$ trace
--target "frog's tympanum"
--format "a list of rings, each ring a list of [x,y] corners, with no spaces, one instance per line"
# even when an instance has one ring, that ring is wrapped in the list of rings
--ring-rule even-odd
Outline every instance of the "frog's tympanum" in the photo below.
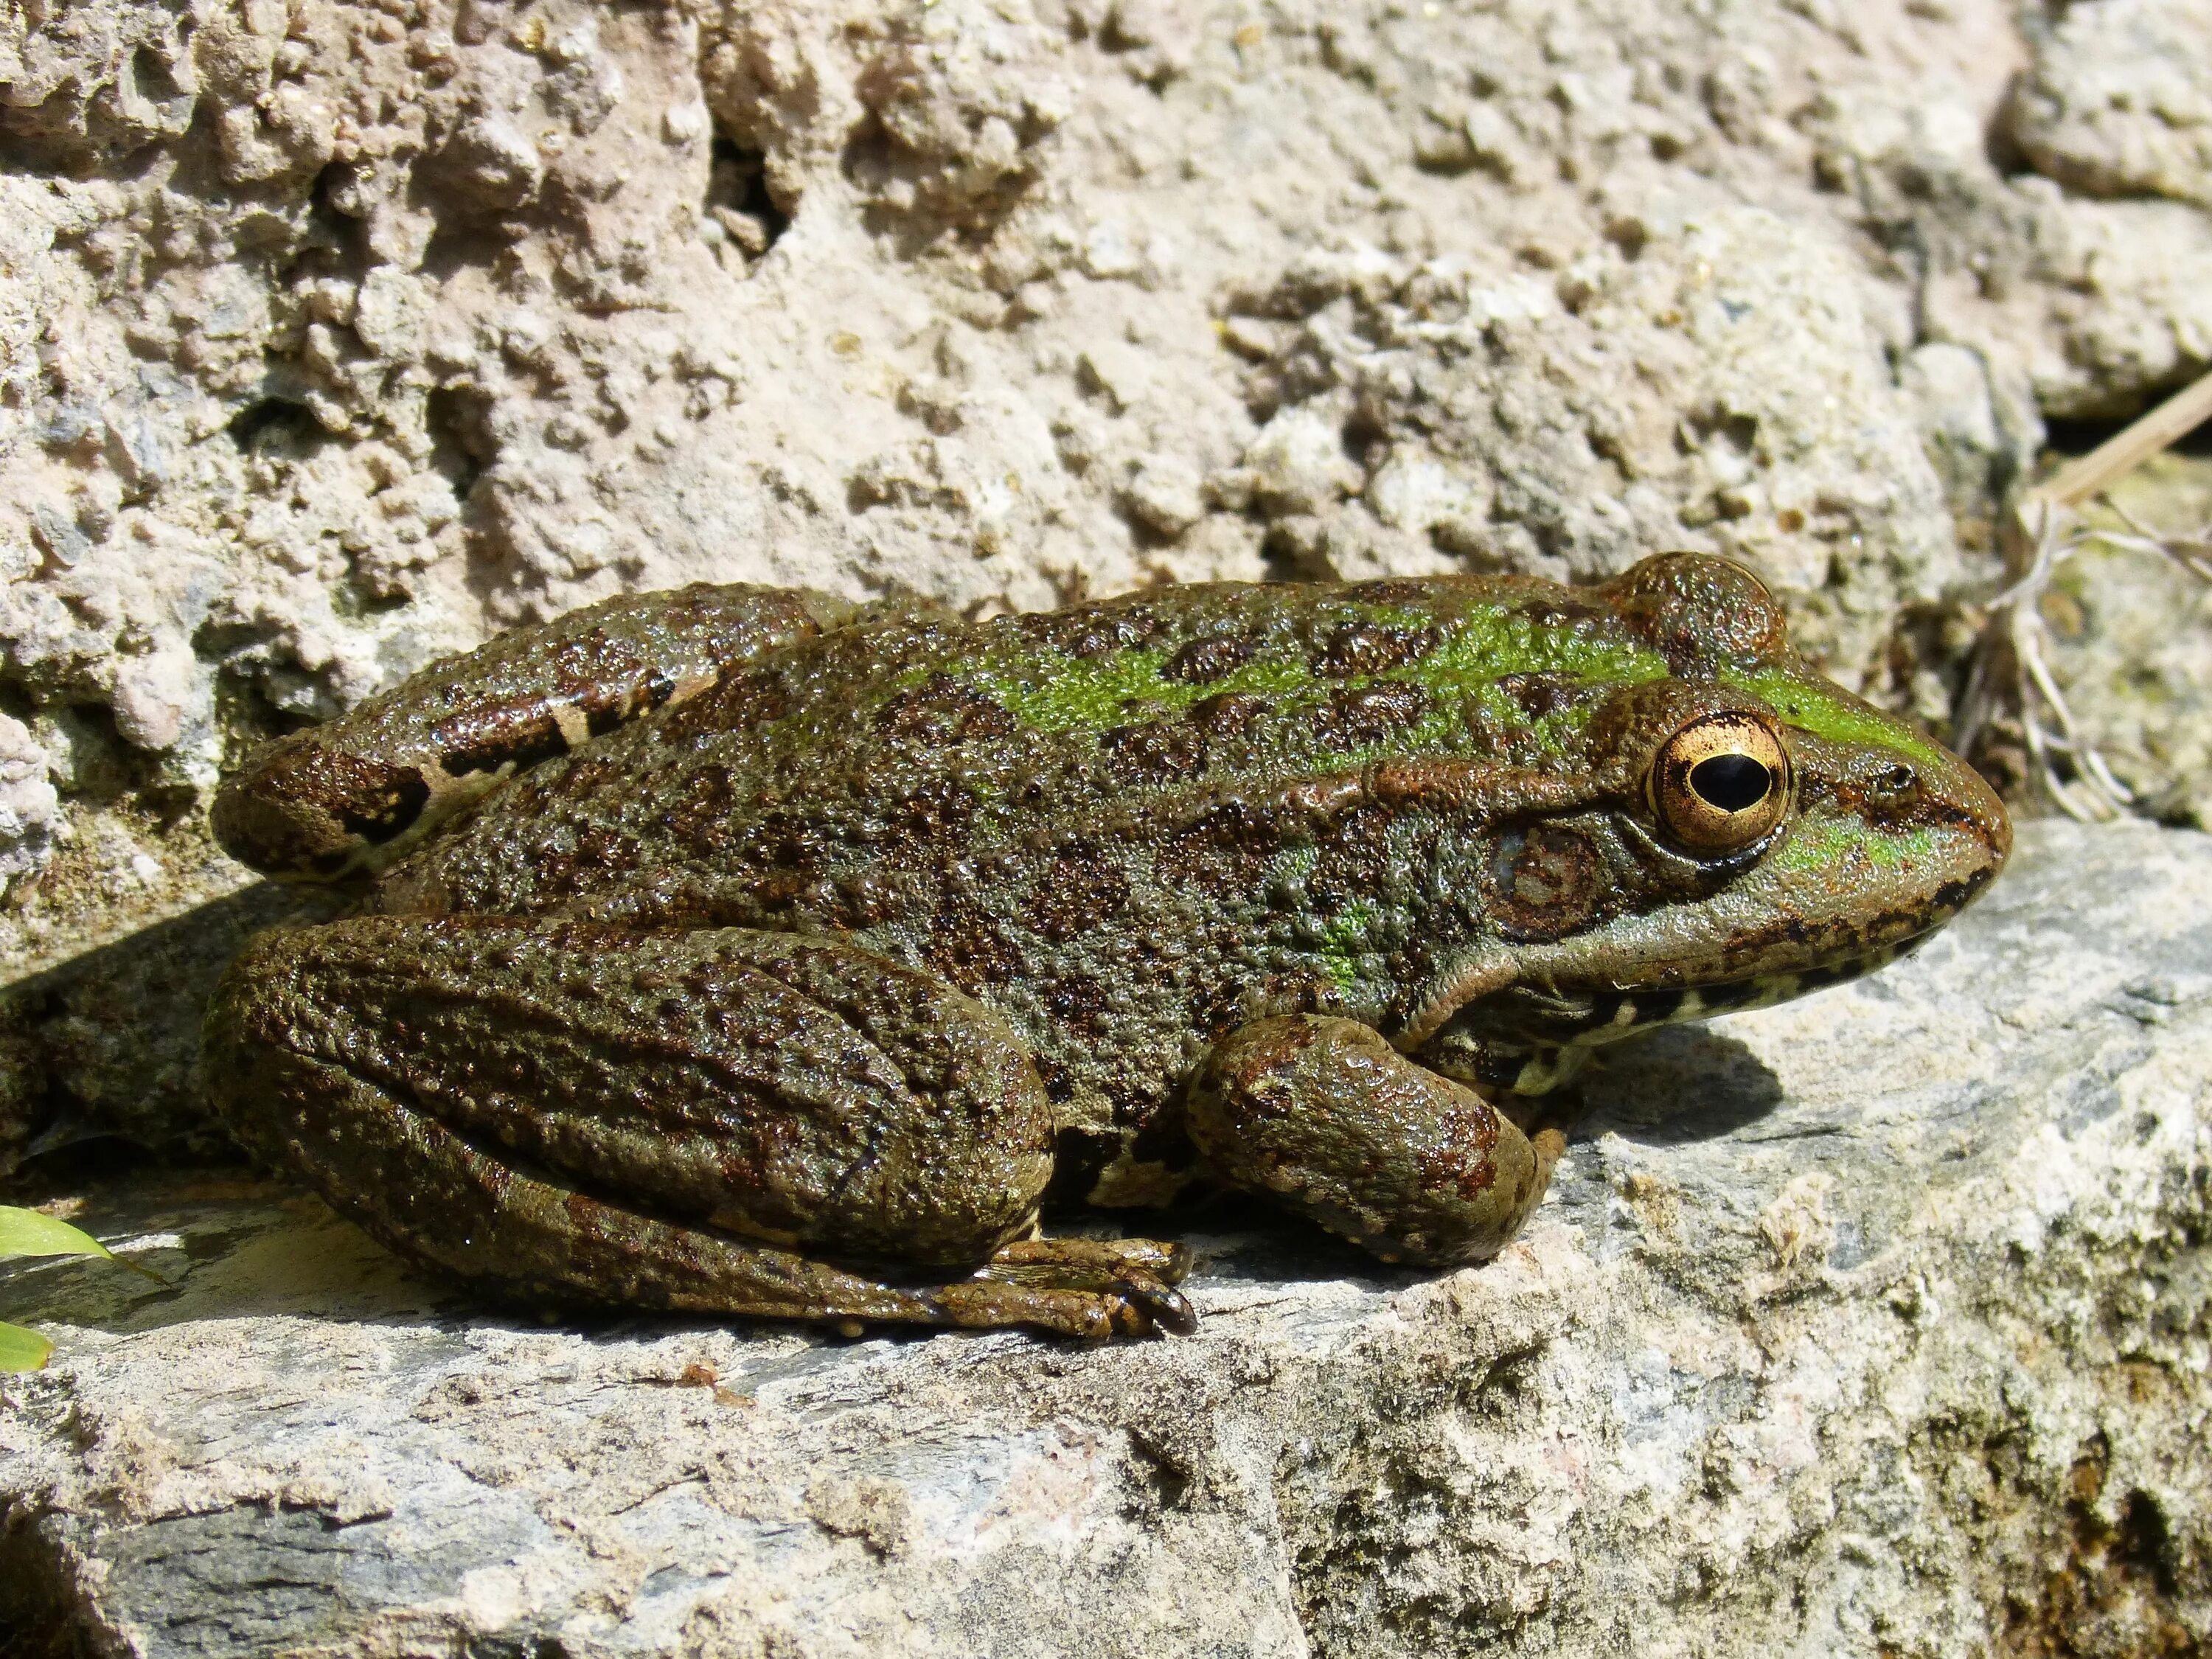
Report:
[[[264,872],[370,881],[358,915],[254,940],[223,983],[207,1025],[212,1089],[237,1133],[389,1244],[442,1270],[524,1299],[929,1326],[1029,1325],[1091,1336],[1189,1326],[1176,1246],[1036,1237],[1042,1204],[1156,1205],[1200,1182],[1265,1194],[1393,1262],[1467,1264],[1499,1251],[1537,1204],[1563,1142],[1539,1102],[1593,1047],[1656,1024],[1779,1000],[1887,963],[1960,909],[2000,868],[2010,836],[2001,804],[1961,761],[1794,659],[1776,604],[1745,569],[1676,553],[1590,589],[1508,577],[1176,588],[984,622],[770,589],[702,586],[615,599],[432,667],[340,720],[269,744],[227,786],[214,814],[224,845]]]

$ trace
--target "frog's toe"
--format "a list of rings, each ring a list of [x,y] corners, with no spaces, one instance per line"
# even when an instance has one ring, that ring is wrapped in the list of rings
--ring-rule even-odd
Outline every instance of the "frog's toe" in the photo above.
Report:
[[[1140,1280],[1133,1277],[1115,1287],[1117,1291],[1141,1310],[1157,1328],[1178,1335],[1190,1334],[1197,1328],[1197,1313],[1187,1297],[1171,1284],[1148,1278]]]
[[[1158,1261],[1151,1267],[1154,1276],[1168,1285],[1179,1285],[1188,1277],[1194,1263],[1194,1258],[1188,1246],[1179,1241],[1159,1243],[1152,1241],[1128,1240],[1124,1243],[1146,1245],[1158,1253]]]
[[[1060,1237],[1019,1240],[1003,1245],[980,1273],[981,1278],[1001,1283],[1066,1291],[1082,1291],[1121,1299],[1148,1332],[1154,1328],[1181,1334],[1194,1330],[1198,1318],[1188,1299],[1174,1288],[1192,1269],[1192,1254],[1182,1243],[1132,1238],[1106,1240]]]
[[[979,1282],[1045,1297],[1087,1297],[1115,1334],[1149,1334],[1158,1330],[1185,1334],[1196,1328],[1197,1316],[1188,1299],[1174,1286],[1188,1273],[1193,1261],[1188,1248],[1181,1243],[1140,1239],[1102,1240],[1059,1237],[1018,1240],[1003,1245],[975,1276]]]
[[[969,1329],[1026,1326],[1090,1341],[1152,1335],[1159,1328],[1186,1332],[1194,1326],[1194,1316],[1180,1294],[1156,1281],[1108,1288],[1073,1289],[980,1277],[940,1287],[929,1297],[945,1323]]]

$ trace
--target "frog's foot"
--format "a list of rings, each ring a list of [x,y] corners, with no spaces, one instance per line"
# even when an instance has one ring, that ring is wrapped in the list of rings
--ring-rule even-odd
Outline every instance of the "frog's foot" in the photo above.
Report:
[[[1258,1020],[1222,1039],[1194,1079],[1188,1106],[1190,1136],[1223,1176],[1249,1191],[1268,1194],[1388,1261],[1447,1266],[1486,1260],[1509,1243],[1541,1197],[1565,1141],[1557,1127],[1527,1133],[1474,1091],[1408,1060],[1371,1028],[1340,1018],[1298,1016]]]
[[[1041,1238],[1017,1241],[1001,1247],[977,1277],[1009,1285],[1085,1295],[1122,1306],[1151,1327],[1184,1335],[1195,1329],[1198,1317],[1186,1297],[1175,1288],[1187,1275],[1192,1263],[1188,1248],[1179,1243],[1128,1238],[1104,1242],[1081,1238]]]

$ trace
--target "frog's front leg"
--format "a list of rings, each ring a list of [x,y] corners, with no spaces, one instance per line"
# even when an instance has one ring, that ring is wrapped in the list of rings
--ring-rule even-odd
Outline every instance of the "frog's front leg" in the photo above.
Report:
[[[1188,1325],[1189,1310],[1168,1282],[1181,1264],[1158,1245],[1077,1248],[1055,1267],[1048,1241],[1024,1240],[1051,1169],[1054,1121],[1028,1050],[999,1018],[941,981],[836,941],[738,929],[656,934],[548,920],[370,916],[257,939],[227,976],[209,1015],[208,1073],[218,1107],[250,1150],[307,1179],[336,1207],[402,1253],[519,1298],[776,1316],[963,1326],[1029,1324],[1090,1337]]]
[[[752,586],[696,584],[682,589],[628,594],[498,636],[472,653],[437,662],[340,717],[263,746],[223,785],[211,809],[211,827],[228,853],[258,871],[295,879],[328,879],[382,865],[494,783],[661,707],[710,688],[738,665],[853,619],[858,607],[827,594]]]
[[[1296,1015],[1256,1021],[1231,1034],[1216,1046],[1191,1086],[1188,1116],[1192,1139],[1224,1177],[1249,1190],[1267,1194],[1388,1261],[1451,1266],[1489,1258],[1512,1239],[1542,1195],[1565,1141],[1554,1128],[1528,1135],[1471,1089],[1417,1066],[1369,1027],[1346,1019]]]

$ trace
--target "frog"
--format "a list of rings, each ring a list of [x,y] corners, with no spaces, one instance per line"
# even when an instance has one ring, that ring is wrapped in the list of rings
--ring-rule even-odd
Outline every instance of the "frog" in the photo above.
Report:
[[[354,897],[337,920],[258,935],[222,978],[204,1032],[209,1091],[238,1140],[405,1257],[498,1299],[869,1328],[1023,1328],[1091,1341],[1193,1329],[1184,1243],[1040,1224],[1069,1206],[1115,1217],[1225,1192],[1256,1195],[1407,1271],[1459,1269],[1493,1259],[1523,1229],[1565,1150],[1576,1073],[1600,1047],[1670,1023],[1771,1004],[1874,970],[1917,946],[1996,877],[2011,845],[2005,807],[1972,769],[1915,726],[1832,683],[1791,648],[1784,607],[1747,565],[1676,550],[1589,586],[1507,574],[1452,574],[1340,583],[1196,583],[995,617],[741,584],[627,594],[513,631],[257,750],[220,787],[211,828],[233,857],[281,879],[346,884]]]

